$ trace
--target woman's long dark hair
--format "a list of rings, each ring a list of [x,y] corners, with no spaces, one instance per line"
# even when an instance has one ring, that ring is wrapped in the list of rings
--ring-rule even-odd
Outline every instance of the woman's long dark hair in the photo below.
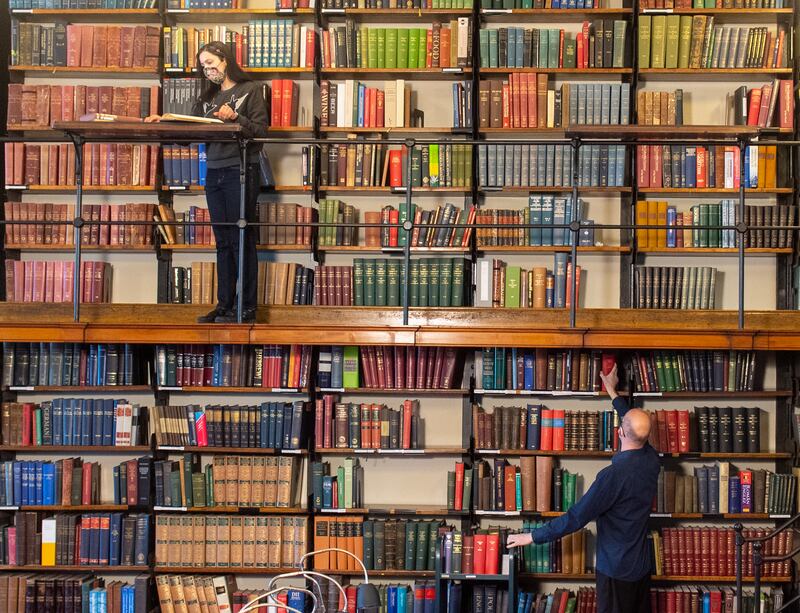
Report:
[[[226,73],[227,77],[236,83],[252,80],[238,64],[228,45],[218,41],[212,41],[200,48],[196,57],[197,74],[201,79],[201,89],[200,100],[204,102],[210,102],[219,91],[221,86],[213,83],[208,79],[204,77],[203,66],[200,61],[199,57],[202,52],[207,52],[226,62]]]

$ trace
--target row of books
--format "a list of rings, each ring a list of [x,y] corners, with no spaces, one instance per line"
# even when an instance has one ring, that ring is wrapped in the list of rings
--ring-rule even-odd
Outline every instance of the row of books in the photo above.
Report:
[[[563,487],[563,469],[554,466],[554,456],[521,456],[519,466],[509,464],[506,459],[496,459],[494,467],[483,461],[479,461],[472,467],[456,461],[454,470],[447,474],[448,496],[448,509],[457,510],[477,509],[487,511],[525,511],[548,512],[554,510],[562,510],[563,506],[574,504],[577,490],[574,477],[566,497],[567,489]]]
[[[157,446],[232,447],[242,448],[300,449],[304,442],[304,416],[306,405],[305,401],[285,402],[272,401],[253,406],[211,405],[204,407],[198,405],[176,406],[156,406],[151,410]]]
[[[685,475],[678,471],[666,471],[662,468],[659,475],[657,496],[652,505],[653,513],[686,513],[717,514],[762,513],[792,515],[797,486],[796,474],[777,474],[768,470],[738,469],[738,474],[731,474],[732,465],[721,461],[711,466],[694,467],[692,475]]]
[[[500,67],[517,68],[529,67],[538,68],[576,68],[583,69],[622,68],[629,64],[629,47],[627,39],[627,20],[598,19],[591,22],[585,20],[577,34],[556,28],[537,28],[507,27],[479,30],[479,48],[482,68],[496,68]]]
[[[146,410],[122,400],[95,398],[56,398],[51,401],[44,401],[39,404],[7,402],[2,404],[2,418],[0,422],[3,444],[27,446],[59,446],[63,445],[98,446],[126,446],[137,445],[146,425]]]
[[[477,225],[476,230],[478,247],[485,246],[568,246],[574,243],[574,233],[564,226],[574,219],[589,223],[584,219],[585,201],[580,198],[574,208],[572,196],[562,197],[539,194],[529,194],[527,207],[520,211],[489,209],[480,208],[476,216]],[[589,241],[582,228],[577,243],[582,245]],[[514,226],[529,225],[539,227],[514,227]],[[481,229],[481,225],[488,226]]]
[[[84,187],[103,186],[155,186],[159,146],[124,143],[86,143],[83,152],[83,183]],[[75,156],[72,144],[38,144],[14,142],[5,145],[5,184],[19,186],[44,185],[75,186]]]
[[[220,611],[232,611],[241,610],[245,604],[241,601],[246,592],[237,589],[235,577],[231,575],[208,576],[204,575],[162,575],[156,575],[156,588],[160,613],[175,613],[182,610],[189,610],[190,605],[201,611],[211,613],[220,613]],[[292,590],[296,594],[303,595],[302,593]]]
[[[456,82],[452,84],[452,91],[453,113],[452,126],[455,128],[472,128],[472,94],[473,88],[471,80],[462,82]]]
[[[166,223],[158,226],[163,228],[162,235],[166,243],[182,245],[189,244],[199,244],[212,246],[217,243],[210,223],[210,214],[208,209],[193,205],[189,207],[188,211],[177,213],[170,207],[163,205],[158,205],[158,211],[159,221],[175,221],[174,225]],[[260,208],[264,207],[268,203],[263,203]]]
[[[0,481],[0,504],[7,506],[75,506],[100,504],[100,464],[96,462],[83,463],[80,459],[69,458],[52,462],[39,460],[27,461],[6,461],[1,464]]]
[[[325,395],[321,401],[322,411],[315,412],[315,438],[324,448],[363,449],[423,449],[425,421],[419,414],[419,400],[405,400],[401,408],[395,409],[376,403],[353,403],[335,402],[335,396]]]
[[[639,125],[664,125],[679,126],[684,125],[684,107],[685,95],[683,89],[677,89],[673,91],[652,91],[638,90],[637,95],[637,119]]]
[[[9,613],[25,613],[29,604],[35,611],[55,609],[57,601],[64,613],[80,613],[87,610],[94,613],[90,608],[92,602],[101,601],[105,603],[105,607],[99,613],[134,613],[147,609],[152,600],[149,593],[151,581],[148,574],[137,575],[132,582],[110,581],[87,574],[82,575],[22,574],[5,572],[0,578],[0,608]]]
[[[696,407],[691,411],[687,409],[669,410],[663,409],[650,413],[651,427],[649,442],[657,451],[665,453],[687,453],[691,452],[712,453],[760,453],[760,430],[761,410],[757,407]]]
[[[698,392],[755,391],[761,383],[761,360],[756,361],[756,351],[717,351],[689,350],[677,352],[665,351],[646,354],[635,352],[632,357],[631,364],[635,390],[646,392],[694,391]]]
[[[155,515],[155,554],[156,566],[171,567],[268,568],[284,568],[297,567],[301,556],[306,553],[307,518],[303,516],[275,516],[177,515],[160,513]]]
[[[470,66],[472,61],[471,17],[460,17],[445,24],[434,22],[430,28],[422,27],[405,28],[385,27],[373,27],[355,23],[353,19],[348,18],[344,26],[332,25],[322,32],[321,68],[360,68],[387,69],[404,68],[415,69],[461,67]]]
[[[376,128],[411,127],[411,87],[402,79],[383,81],[383,88],[371,87],[354,79],[337,83],[323,79],[320,84],[320,127],[365,127]]]
[[[381,246],[386,247],[395,247],[409,245],[413,247],[465,247],[469,244],[471,233],[470,225],[474,223],[477,211],[474,205],[469,208],[460,208],[450,202],[431,211],[426,211],[412,202],[410,206],[403,203],[396,208],[391,205],[384,206],[381,211]],[[402,230],[402,225],[407,221],[413,221],[414,227],[410,233]],[[461,227],[448,227],[459,223]]]
[[[195,185],[204,186],[207,169],[207,152],[205,143],[194,143],[185,145],[163,145],[162,152],[163,183],[167,186],[184,186]]]
[[[112,468],[113,490],[114,496],[113,501],[115,505],[145,506],[149,505],[152,479],[152,458],[144,456],[122,462]]]
[[[86,223],[81,227],[80,240],[82,245],[129,245],[140,246],[153,244],[152,230],[146,223],[152,219],[153,203],[95,204],[84,204],[82,206],[82,217]],[[6,244],[21,245],[74,245],[75,238],[72,223],[74,219],[75,204],[45,203],[27,203],[7,201],[4,204],[4,217],[5,221],[20,222],[5,225]],[[142,222],[135,224],[126,224],[127,221]]]
[[[189,453],[176,460],[159,460],[154,463],[155,494],[154,503],[157,507],[198,508],[230,507],[249,508],[276,507],[289,508],[296,506],[299,496],[301,459],[288,456],[275,457],[254,456],[214,456],[212,462],[202,468],[200,455]]]
[[[360,556],[367,570],[395,570],[426,571],[435,570],[435,546],[441,524],[440,520],[423,521],[400,519],[365,519],[360,526],[363,537],[363,556]]]
[[[661,532],[651,531],[656,569],[656,575],[669,575],[715,577],[735,575],[735,535],[733,527],[664,527]],[[784,531],[764,541],[762,550],[764,556],[785,555],[792,551],[793,531]],[[748,539],[767,536],[772,530],[764,528],[744,528],[745,543],[742,558],[742,576],[753,577],[752,544]],[[783,577],[789,575],[790,561],[766,562],[762,565],[762,577]]]
[[[783,68],[791,63],[790,47],[786,44],[786,31],[782,28],[773,31],[765,27],[715,26],[715,15],[646,15],[639,21],[638,36],[639,45],[638,68],[681,68],[704,69],[727,68]]]
[[[352,205],[346,204],[339,200],[331,199],[319,199],[319,224],[358,224],[359,210]],[[317,241],[319,246],[351,246],[359,244],[359,227],[355,225],[321,225],[317,231]],[[380,246],[380,227],[365,227],[366,246]],[[364,220],[366,224],[381,222],[381,214],[376,212],[364,212]],[[282,228],[278,227],[274,231],[280,232]]]
[[[752,0],[751,5],[748,5],[745,0],[703,0],[703,6],[700,6],[700,0],[644,0],[642,8],[652,9],[661,8],[697,8],[701,9],[706,8],[757,8],[761,9],[774,8],[784,8],[784,4],[783,0]]]
[[[318,220],[316,212],[311,206],[302,206],[294,203],[274,202],[260,202],[258,208],[258,217],[259,223],[268,224],[259,226],[259,245],[297,245],[310,246],[313,232],[313,228],[308,226],[279,225],[283,223],[289,224],[298,223],[311,223]],[[333,201],[319,200],[319,216],[321,221],[324,216],[325,205],[322,203]],[[318,244],[322,244],[322,232],[318,230]],[[337,227],[336,232],[340,232]]]
[[[599,376],[600,372],[608,374],[617,362],[613,353],[556,350],[490,347],[474,351],[474,365],[477,381],[484,390],[521,390],[592,391],[597,392],[603,389]]]
[[[70,302],[74,301],[74,275],[75,263],[71,261],[51,261],[39,260],[33,261],[5,260],[5,302],[45,302],[49,303]],[[80,263],[79,290],[80,301],[86,303],[108,303],[112,301],[112,264],[105,262],[84,260]]]
[[[312,462],[311,468],[312,480],[312,493],[315,509],[319,510],[332,509],[350,509],[362,507],[364,498],[364,469],[358,458],[344,458],[341,465],[332,467],[330,462]]]
[[[497,585],[476,583],[471,585],[471,594],[465,590],[465,585],[457,581],[451,581],[446,584],[446,605],[449,611],[471,610],[496,613],[509,610],[509,595],[508,590]]]
[[[581,587],[574,591],[566,588],[559,588],[549,594],[544,593],[522,592],[518,594],[518,606],[526,613],[532,612],[537,613],[541,610],[545,610],[549,607],[551,611],[569,610],[579,613],[590,613],[596,610],[596,589],[592,587]],[[666,609],[660,610],[653,608],[651,613],[666,613]]]
[[[488,145],[478,147],[478,180],[481,187],[528,186],[532,187],[571,186],[573,182],[573,155],[570,145]],[[582,145],[578,151],[578,186],[617,187],[624,185],[626,164],[626,145]]]
[[[77,566],[147,566],[150,559],[150,546],[149,542],[150,518],[149,514],[97,513],[80,515],[60,513],[48,517],[39,512],[23,512],[14,514],[14,525],[5,524],[0,530],[0,541],[4,564],[14,566],[32,565],[57,567],[62,565]]]
[[[160,95],[159,86],[141,87],[128,86],[56,85],[41,84],[37,85],[15,83],[8,86],[8,107],[7,124],[9,128],[20,128],[24,126],[50,126],[53,122],[78,120],[82,115],[96,112],[143,118],[158,112]]]
[[[547,409],[540,405],[529,405],[525,408],[512,406],[495,406],[492,413],[487,413],[481,406],[473,405],[473,429],[474,445],[476,449],[522,449],[552,451],[616,450],[616,430],[619,420],[614,411],[566,411],[562,409]]]
[[[170,268],[169,302],[176,304],[211,304],[216,302],[217,290],[216,262],[191,262],[190,266],[174,266]]]
[[[270,108],[270,125],[274,127],[288,127],[300,125],[298,122],[299,88],[297,83],[289,79],[273,79],[270,85],[266,87],[267,90],[265,98],[269,100]]]
[[[315,302],[319,304],[319,296],[323,290],[321,284],[325,282],[320,273],[321,266],[314,269],[308,268],[293,262],[269,262],[259,262],[258,269],[257,300],[259,304],[274,305],[309,305]]]
[[[495,308],[570,308],[574,291],[580,301],[580,281],[582,267],[574,267],[568,253],[555,253],[553,272],[543,267],[537,267],[531,270],[525,270],[518,266],[510,266],[496,258],[492,260],[491,280],[483,274],[485,267],[479,267],[478,291],[482,295],[491,295],[491,306]],[[576,276],[575,288],[573,289],[573,267]],[[482,298],[477,304],[483,304]]]
[[[448,8],[457,9],[470,9],[473,5],[472,0],[407,0],[405,4],[400,0],[359,0],[322,0],[322,9],[328,9],[357,8],[380,9],[384,8],[395,9],[411,8],[418,9],[435,9],[439,8],[444,9]]]
[[[588,529],[583,528],[549,543],[527,545],[522,548],[522,560],[521,567],[525,572],[538,573],[582,574],[586,572],[587,564],[586,548],[589,535]],[[523,520],[523,531],[530,531],[545,526],[545,522]],[[545,603],[544,598],[540,602]]]
[[[344,391],[361,387],[376,389],[448,389],[459,384],[462,380],[458,349],[446,347],[379,346],[341,346],[323,347],[320,351],[317,378],[319,388],[340,388]]]
[[[164,113],[169,113],[187,115],[191,115],[197,101],[200,98],[202,81],[199,77],[172,77],[163,80],[162,87],[163,100],[162,104]]]
[[[784,128],[793,126],[793,118],[784,112],[791,108],[793,102],[790,92],[792,86],[790,81],[776,79],[771,83],[766,84],[760,88],[753,88],[748,91],[746,86],[741,86],[734,91],[733,98],[734,121],[735,125],[743,125],[765,127],[771,126]],[[775,115],[775,108],[779,108],[779,114]]]
[[[501,573],[501,558],[505,550],[505,530],[492,529],[488,530],[478,530],[473,534],[466,534],[459,530],[449,527],[445,527],[443,536],[438,544],[441,550],[442,573],[451,574],[471,574],[480,575],[485,574],[496,575]]]
[[[675,267],[653,266],[636,266],[634,270],[636,282],[636,308],[645,309],[691,309],[712,310],[716,308],[716,296],[717,278],[722,276],[718,269],[711,267]]]
[[[220,386],[289,388],[306,387],[308,382],[312,346],[288,345],[158,345],[155,349],[156,373],[158,386]]]
[[[51,25],[12,20],[11,27],[11,65],[32,66],[104,67],[113,68],[151,68],[155,71],[158,65],[160,38],[158,26],[141,25],[131,26],[76,24],[58,23]]]
[[[241,66],[246,68],[287,67],[313,68],[316,46],[316,34],[313,28],[295,22],[291,19],[251,19],[241,27],[241,33],[234,31],[227,26],[217,26],[202,28],[167,26],[163,27],[164,49],[164,61],[163,65],[165,69],[195,69],[195,58],[199,50],[203,45],[213,41],[224,41],[235,55]]]
[[[773,146],[748,146],[745,151],[745,176],[740,176],[740,155],[738,147],[723,146],[637,145],[637,183],[638,187],[712,188],[738,189],[742,182],[746,188],[775,188],[778,183],[777,148]]]
[[[129,344],[31,343],[17,343],[3,342],[3,362],[2,385],[7,386],[98,386],[134,385],[146,381],[147,365],[140,350]]]
[[[651,613],[665,613],[676,610],[693,610],[696,606],[700,611],[707,607],[710,610],[732,610],[736,607],[737,595],[735,588],[730,587],[696,588],[683,586],[676,588],[650,588]],[[782,589],[774,587],[768,590],[760,592],[760,600],[756,601],[755,594],[751,591],[743,590],[742,599],[742,611],[777,611],[783,606],[784,600]]]

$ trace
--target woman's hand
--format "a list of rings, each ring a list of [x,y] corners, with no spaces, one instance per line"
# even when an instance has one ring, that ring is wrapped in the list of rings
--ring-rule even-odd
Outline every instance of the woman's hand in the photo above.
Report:
[[[533,543],[532,533],[522,533],[520,534],[508,534],[506,546],[510,548],[525,546]]]
[[[223,104],[219,110],[214,112],[213,115],[218,118],[224,121],[235,121],[238,117],[238,113],[233,110],[228,104]]]
[[[161,116],[156,114],[153,114],[148,116],[144,119],[145,124],[146,123],[156,123],[161,121]]]

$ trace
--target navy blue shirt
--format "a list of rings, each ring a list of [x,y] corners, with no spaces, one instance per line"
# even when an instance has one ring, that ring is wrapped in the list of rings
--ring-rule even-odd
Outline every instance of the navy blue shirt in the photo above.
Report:
[[[538,544],[551,541],[580,529],[592,520],[596,520],[597,536],[596,567],[598,572],[613,578],[628,581],[637,581],[651,572],[651,559],[647,538],[647,532],[652,500],[656,494],[660,462],[657,453],[647,442],[642,448],[615,453],[611,464],[599,472],[596,479],[584,496],[562,516],[533,531],[533,541]],[[626,400],[619,396],[613,400],[613,406],[621,418],[628,412]]]

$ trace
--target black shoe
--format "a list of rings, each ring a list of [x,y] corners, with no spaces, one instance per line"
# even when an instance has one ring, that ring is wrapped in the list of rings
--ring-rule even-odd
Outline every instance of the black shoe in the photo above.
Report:
[[[236,309],[231,309],[217,316],[214,321],[217,323],[237,323]],[[255,323],[256,319],[256,314],[255,309],[244,309],[242,312],[242,323],[246,324]]]
[[[216,318],[229,312],[229,311],[220,307],[216,307],[206,314],[196,318],[197,323],[214,323],[216,320]]]

